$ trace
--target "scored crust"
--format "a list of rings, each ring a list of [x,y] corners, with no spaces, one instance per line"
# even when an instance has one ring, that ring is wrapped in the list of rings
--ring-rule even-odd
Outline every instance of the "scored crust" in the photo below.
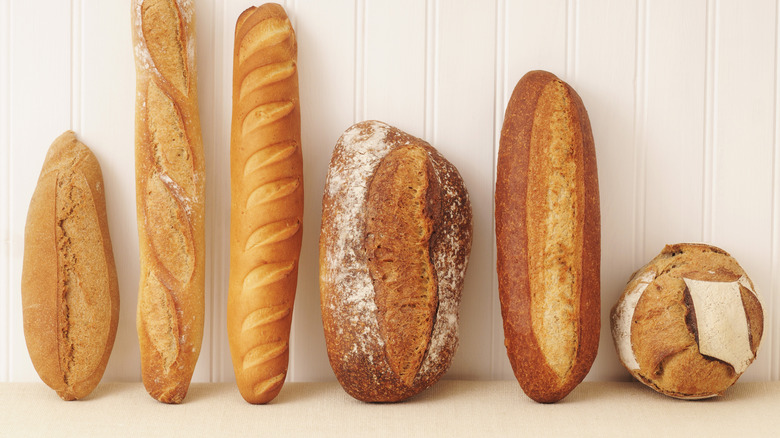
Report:
[[[136,75],[136,124],[135,135],[136,199],[140,263],[139,295],[136,320],[144,386],[152,397],[164,403],[180,403],[186,395],[200,351],[204,327],[205,236],[205,168],[198,110],[194,7],[190,0],[133,0],[132,22]]]
[[[446,370],[457,347],[458,306],[471,243],[471,211],[467,193],[457,170],[427,143],[381,122],[370,121],[358,123],[346,130],[335,147],[328,174],[323,201],[322,231],[320,241],[320,282],[322,313],[330,363],[339,381],[349,394],[360,400],[382,402],[403,400],[421,391],[437,381]],[[401,358],[386,340],[393,325],[380,327],[378,295],[382,292],[375,288],[368,258],[370,242],[377,243],[376,236],[369,238],[367,222],[370,186],[380,164],[392,150],[408,146],[425,153],[428,180],[440,186],[440,211],[417,212],[419,217],[430,214],[433,219],[428,258],[435,277],[438,303],[429,336],[421,337],[426,325],[412,327],[418,338],[429,338],[422,359]],[[409,260],[421,260],[418,256],[403,255]],[[393,362],[396,370],[406,368],[400,374],[394,371]]]
[[[298,275],[303,230],[304,184],[298,81],[296,34],[284,9],[279,4],[269,3],[247,9],[237,18],[234,48],[233,89],[233,108],[231,132],[231,221],[230,270],[227,309],[227,331],[236,382],[242,396],[249,404],[269,403],[282,389],[288,370],[290,333]]]
[[[43,381],[55,390],[64,401],[84,398],[96,387],[102,376],[114,343],[118,321],[119,299],[118,285],[107,221],[102,174],[96,158],[88,148],[77,140],[73,132],[68,131],[56,139],[49,150],[30,205],[25,232],[25,247],[22,280],[22,297],[25,338],[33,365]]]
[[[382,339],[386,340],[385,353],[391,368],[407,386],[411,386],[420,367],[430,340],[438,299],[435,270],[430,258],[430,246],[436,214],[440,209],[439,185],[435,173],[424,149],[417,146],[402,146],[390,151],[379,164],[370,184],[368,193],[365,248],[377,307],[377,318]]]
[[[507,106],[501,136],[497,168],[495,207],[498,281],[507,354],[516,377],[524,392],[535,401],[548,403],[560,400],[582,381],[592,365],[598,349],[600,325],[600,212],[595,150],[587,112],[575,90],[549,72],[531,71],[519,81]]]
[[[719,395],[734,383],[755,357],[764,331],[764,316],[758,296],[752,283],[738,263],[727,253],[719,248],[702,244],[678,244],[666,246],[659,255],[634,274],[625,291],[611,313],[612,332],[620,360],[637,379],[660,392],[677,398],[696,399]],[[707,302],[708,298],[726,299],[729,286],[734,288],[732,299],[745,314],[734,313],[739,310],[733,305],[724,306],[718,301]],[[717,323],[713,325],[708,315],[737,322],[727,330]],[[738,337],[740,322],[747,325],[742,335]],[[711,345],[716,345],[716,350],[703,350]],[[740,338],[745,345],[740,348]]]

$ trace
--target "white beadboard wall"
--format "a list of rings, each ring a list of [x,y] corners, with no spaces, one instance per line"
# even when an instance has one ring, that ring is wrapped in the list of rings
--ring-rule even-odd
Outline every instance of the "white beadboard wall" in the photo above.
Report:
[[[505,352],[497,292],[492,208],[495,159],[505,105],[518,79],[530,69],[547,69],[576,87],[589,111],[597,149],[602,209],[602,332],[600,350],[588,380],[625,380],[629,376],[618,362],[609,332],[608,314],[631,273],[659,252],[665,243],[701,240],[724,248],[739,260],[761,291],[769,323],[760,354],[742,379],[750,381],[780,380],[780,158],[778,0],[694,0],[492,0],[283,0],[298,36],[306,198],[303,243],[291,345],[290,380],[299,381],[333,380],[326,354],[320,319],[317,259],[321,193],[332,148],[342,131],[357,120],[380,119],[430,141],[460,169],[471,195],[474,211],[474,243],[461,306],[461,345],[446,378],[477,379],[512,379]],[[48,146],[63,130],[72,129],[98,155],[105,181],[109,222],[120,284],[121,308],[117,339],[103,380],[118,381],[141,380],[135,321],[139,269],[135,208],[133,137],[135,76],[131,45],[129,1],[69,0],[0,0],[0,381],[37,381],[24,343],[20,291],[26,211]],[[233,35],[236,17],[253,2],[245,0],[193,0],[196,4],[200,107],[207,167],[207,312],[204,342],[194,381],[233,381],[225,325],[229,222],[229,134],[231,103]]]

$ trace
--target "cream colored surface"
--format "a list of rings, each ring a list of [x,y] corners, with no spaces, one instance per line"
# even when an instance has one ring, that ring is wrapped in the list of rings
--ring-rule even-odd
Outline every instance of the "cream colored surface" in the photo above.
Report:
[[[703,355],[710,356],[724,361],[732,365],[738,374],[744,373],[754,357],[750,344],[748,323],[740,292],[740,283],[745,283],[744,276],[739,281],[731,282],[710,282],[683,278],[690,292],[695,310],[698,333],[699,352]]]
[[[246,436],[263,429],[263,436],[367,436],[448,436],[630,436],[634,437],[711,436],[775,436],[780,427],[780,382],[756,383],[739,383],[727,391],[724,397],[702,401],[682,401],[663,396],[637,383],[606,383],[586,382],[577,387],[565,400],[554,405],[537,404],[525,396],[515,381],[443,381],[403,404],[368,404],[352,399],[335,383],[288,383],[272,404],[256,406],[245,403],[234,384],[193,384],[183,405],[163,405],[148,397],[141,383],[103,383],[84,401],[64,402],[41,383],[0,383],[0,436],[132,436]]]
[[[602,206],[602,315],[607,315],[625,287],[628,277],[667,243],[700,240],[723,247],[739,260],[764,298],[769,330],[756,359],[740,381],[780,380],[780,256],[780,229],[780,155],[776,151],[778,84],[778,4],[775,0],[735,1],[560,1],[282,0],[298,32],[302,134],[305,156],[303,243],[290,349],[290,380],[313,381],[333,379],[326,353],[319,305],[317,245],[325,174],[336,138],[353,122],[379,118],[429,141],[459,168],[469,191],[474,213],[474,240],[460,314],[460,346],[447,376],[451,378],[513,379],[505,348],[495,274],[493,224],[493,168],[506,103],[517,80],[530,69],[548,69],[580,91],[589,113],[596,143]],[[24,220],[47,145],[67,128],[75,129],[97,155],[104,173],[109,225],[116,258],[122,306],[116,342],[105,375],[106,381],[133,381],[141,374],[134,323],[139,270],[137,234],[136,228],[133,144],[134,75],[130,26],[131,10],[127,1],[0,0],[0,306],[0,381],[31,382],[38,380],[23,339],[20,288]],[[231,116],[233,43],[236,18],[246,8],[263,2],[246,0],[195,0],[200,111],[207,170],[206,242],[207,294],[203,347],[192,381],[232,381],[234,377],[227,344],[226,325],[230,196],[227,142]],[[600,348],[588,380],[615,380],[628,378],[613,347],[608,318],[602,318]]]
[[[645,290],[656,277],[656,273],[652,271],[644,274],[639,278],[637,283],[632,291],[626,295],[623,301],[619,302],[616,311],[616,318],[615,322],[612,326],[612,331],[620,358],[627,368],[637,370],[640,368],[633,350],[631,342],[631,322],[633,318],[634,311],[638,302]]]

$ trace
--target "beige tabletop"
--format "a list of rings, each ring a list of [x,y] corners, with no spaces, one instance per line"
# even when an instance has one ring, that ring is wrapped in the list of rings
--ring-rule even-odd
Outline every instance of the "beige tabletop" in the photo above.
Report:
[[[538,405],[523,394],[515,381],[442,381],[429,390],[401,404],[367,404],[352,399],[335,383],[288,383],[275,401],[265,406],[253,406],[244,402],[233,384],[193,384],[183,405],[164,405],[150,398],[140,383],[103,383],[84,401],[64,402],[42,383],[0,383],[0,437],[44,436],[174,437],[271,436],[425,436],[633,436],[709,436],[780,436],[780,382],[738,383],[722,397],[703,401],[681,401],[662,396],[637,383],[585,382],[562,401],[553,405]]]

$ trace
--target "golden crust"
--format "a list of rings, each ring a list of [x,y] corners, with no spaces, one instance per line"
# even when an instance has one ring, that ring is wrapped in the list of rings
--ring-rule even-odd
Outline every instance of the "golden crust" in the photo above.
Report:
[[[132,23],[136,71],[136,200],[141,266],[137,320],[137,327],[141,354],[142,376],[146,388],[152,397],[164,403],[180,403],[186,395],[199,354],[203,335],[205,304],[205,201],[205,169],[198,108],[194,11],[191,3],[172,0],[133,0]]]
[[[517,379],[527,395],[538,402],[554,402],[563,398],[585,377],[596,356],[600,326],[600,220],[598,184],[594,145],[587,113],[578,95],[571,87],[548,72],[531,71],[519,81],[507,106],[500,143],[497,171],[495,209],[499,289],[507,352]]]
[[[41,378],[65,400],[83,399],[96,387],[105,370],[116,334],[119,308],[118,285],[107,221],[102,174],[96,158],[88,148],[77,140],[73,132],[67,132],[56,139],[49,150],[30,204],[25,232],[25,246],[22,279],[22,297],[25,337],[32,362]]]
[[[622,351],[618,348],[620,359],[635,378],[656,390],[672,397],[696,399],[720,395],[738,379],[741,374],[735,370],[734,366],[722,360],[701,354],[699,347],[700,336],[695,307],[685,279],[717,283],[742,282],[751,287],[750,291],[741,283],[739,297],[743,305],[748,326],[749,348],[754,359],[763,334],[764,320],[761,305],[744,270],[729,254],[718,248],[703,244],[676,244],[666,246],[660,254],[634,274],[632,280],[647,275],[652,280],[636,303],[630,319],[619,317],[618,309],[629,291],[632,281],[611,312],[611,321],[614,333],[620,324],[630,324],[630,351]],[[632,354],[636,362],[631,362],[626,354]],[[627,364],[636,363],[637,369]]]
[[[233,116],[231,130],[231,211],[230,270],[227,319],[228,337],[237,384],[243,398],[249,403],[268,403],[282,390],[288,366],[289,340],[303,230],[303,166],[301,145],[296,36],[284,9],[275,3],[247,9],[236,21],[233,74]]]

